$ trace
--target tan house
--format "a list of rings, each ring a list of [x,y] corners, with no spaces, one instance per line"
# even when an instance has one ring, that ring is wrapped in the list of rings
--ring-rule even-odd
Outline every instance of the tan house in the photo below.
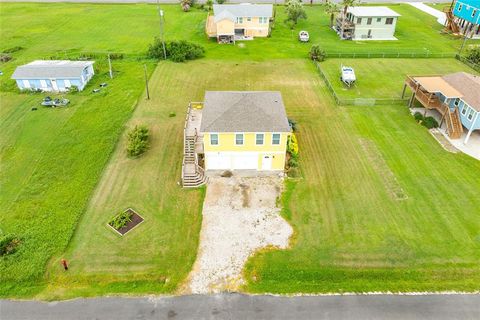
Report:
[[[209,37],[215,37],[219,43],[233,43],[237,40],[250,40],[256,37],[268,37],[270,30],[270,22],[273,16],[273,6],[270,4],[217,4],[213,6],[213,15],[207,16],[206,28],[206,32]]]

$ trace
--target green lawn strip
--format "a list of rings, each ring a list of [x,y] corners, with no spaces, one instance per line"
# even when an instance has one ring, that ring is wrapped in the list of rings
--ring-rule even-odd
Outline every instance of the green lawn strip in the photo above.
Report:
[[[329,59],[319,64],[339,98],[346,99],[366,98],[389,99],[396,99],[401,98],[404,82],[407,75],[440,75],[462,71],[471,72],[476,73],[472,69],[455,59],[361,59],[357,58],[353,59],[344,58],[340,59]],[[340,68],[342,64],[354,68],[357,80],[354,86],[349,88],[340,81]],[[411,92],[407,91],[408,97]]]
[[[29,294],[28,282],[35,283],[42,277],[46,263],[53,254],[61,252],[67,244],[83,211],[126,120],[132,112],[139,94],[143,89],[143,82],[131,82],[132,77],[141,78],[143,73],[142,66],[137,63],[117,63],[117,77],[111,81],[107,79],[106,70],[102,69],[92,85],[108,80],[110,85],[102,93],[90,94],[91,86],[78,96],[78,103],[62,109],[43,109],[33,112],[28,108],[12,109],[12,113],[24,112],[28,115],[10,116],[11,122],[3,123],[6,127],[26,128],[20,131],[8,130],[13,137],[5,139],[11,141],[18,137],[23,138],[14,142],[15,148],[4,149],[2,153],[3,161],[6,171],[1,173],[9,178],[6,182],[6,193],[2,194],[2,204],[9,214],[2,217],[2,231],[7,232],[14,232],[22,238],[22,244],[15,256],[3,258],[0,262],[0,295],[20,295]],[[56,119],[58,114],[64,112],[63,119]],[[41,146],[40,150],[31,149],[32,145]],[[21,186],[14,186],[15,180]],[[71,100],[77,100],[75,94]],[[50,123],[57,122],[56,126]],[[20,287],[16,285],[23,282]]]
[[[205,46],[208,59],[262,60],[278,58],[306,57],[311,44],[318,43],[329,53],[415,53],[419,54],[434,53],[455,54],[462,43],[460,39],[439,33],[443,27],[436,22],[434,17],[406,4],[388,6],[402,15],[399,20],[396,35],[399,41],[340,41],[337,34],[329,28],[329,17],[325,14],[323,6],[305,6],[308,18],[300,21],[294,30],[290,30],[284,22],[286,17],[283,5],[276,7],[276,20],[271,38],[258,38],[253,41],[246,41],[237,46],[219,45],[213,40],[207,39],[204,30],[207,13],[203,10],[193,9],[187,13],[183,12],[179,5],[162,5],[165,15],[165,36],[167,40],[189,40]],[[1,32],[3,41],[0,49],[6,49],[16,46],[21,46],[32,55],[38,58],[80,52],[121,52],[131,54],[143,54],[154,37],[159,35],[158,13],[155,5],[140,4],[132,5],[106,4],[65,4],[57,3],[45,4],[3,3],[2,8],[3,27]],[[307,30],[310,34],[310,44],[303,44],[298,41],[299,30]],[[59,32],[49,32],[48,23],[54,16]],[[22,32],[28,24],[29,32],[26,36]],[[34,11],[36,19],[30,19]]]
[[[289,250],[264,252],[249,260],[245,272],[248,283],[246,290],[256,292],[292,293],[301,292],[425,291],[436,290],[478,290],[479,252],[480,242],[477,193],[480,182],[473,172],[479,172],[480,163],[464,154],[451,154],[445,151],[422,126],[416,124],[404,106],[350,107],[335,107],[322,84],[317,84],[305,73],[304,78],[311,82],[309,89],[318,93],[317,109],[304,110],[303,117],[297,119],[303,180],[295,183],[290,195],[284,198],[285,216],[294,227],[296,236]],[[407,195],[406,199],[399,200],[391,190],[392,180]],[[371,154],[379,161],[373,163]]]

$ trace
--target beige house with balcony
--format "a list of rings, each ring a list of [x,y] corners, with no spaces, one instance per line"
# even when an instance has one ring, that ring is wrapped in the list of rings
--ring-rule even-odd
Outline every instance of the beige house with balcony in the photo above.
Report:
[[[256,37],[267,37],[270,32],[270,23],[273,16],[273,6],[270,4],[217,4],[213,6],[213,15],[207,16],[206,29],[207,37],[215,37],[219,43],[233,43],[239,40],[250,40]]]

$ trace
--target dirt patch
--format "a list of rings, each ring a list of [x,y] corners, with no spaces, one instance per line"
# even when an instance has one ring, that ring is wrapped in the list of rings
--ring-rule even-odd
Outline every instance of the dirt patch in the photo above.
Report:
[[[293,231],[291,227],[279,214],[280,210],[277,206],[277,200],[282,190],[283,180],[278,177],[234,177],[229,178],[213,177],[209,180],[203,211],[203,216],[198,255],[192,271],[183,290],[186,293],[210,293],[237,290],[244,282],[241,275],[243,267],[248,258],[258,250],[267,247],[286,248]]]
[[[389,167],[381,153],[378,149],[374,142],[367,139],[359,139],[360,143],[370,162],[374,168],[379,174],[382,179],[385,186],[388,192],[393,199],[398,200],[405,200],[409,198],[398,182],[394,174]]]
[[[132,209],[130,208],[124,211],[130,214],[131,214],[130,221],[124,226],[118,229],[114,228],[110,223],[109,226],[121,235],[123,236],[124,235],[130,231],[138,225],[144,221],[144,219],[137,213]]]

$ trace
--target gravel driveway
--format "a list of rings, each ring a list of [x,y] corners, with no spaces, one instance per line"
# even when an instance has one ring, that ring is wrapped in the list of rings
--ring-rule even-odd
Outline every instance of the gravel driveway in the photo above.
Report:
[[[211,177],[208,184],[203,209],[203,217],[198,256],[188,280],[186,293],[212,293],[237,290],[244,282],[241,276],[243,267],[249,256],[259,249],[269,246],[281,248],[286,248],[293,231],[292,227],[279,215],[280,209],[276,204],[283,187],[282,178],[274,176],[262,177],[234,177],[229,178]]]

